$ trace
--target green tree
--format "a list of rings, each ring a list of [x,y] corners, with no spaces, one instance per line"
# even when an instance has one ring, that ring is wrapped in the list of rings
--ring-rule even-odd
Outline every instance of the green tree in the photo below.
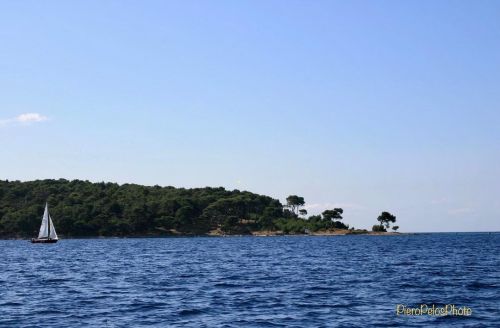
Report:
[[[297,215],[300,213],[298,212],[300,207],[305,205],[305,203],[304,198],[296,195],[291,195],[286,198],[287,206],[288,207],[290,208],[292,213],[294,213]]]
[[[63,238],[69,236],[121,236],[168,233],[172,227],[186,233],[205,233],[212,229],[218,228],[223,224],[231,231],[242,233],[263,228],[274,229],[275,223],[286,215],[282,204],[277,200],[267,196],[236,190],[230,191],[220,187],[194,188],[190,189],[154,186],[150,187],[133,184],[95,183],[80,180],[48,179],[27,182],[0,180],[0,237],[34,237],[39,229],[45,202],[48,201],[51,215],[58,234]],[[296,215],[289,212],[291,218]]]
[[[342,213],[343,215],[343,209],[341,208],[335,208],[332,210],[326,210],[322,213],[323,217],[323,221],[325,222],[327,228],[348,229],[348,225],[346,225],[338,220],[343,220]]]
[[[185,228],[187,228],[191,226],[193,222],[194,213],[194,209],[193,206],[189,205],[185,205],[180,208],[176,211],[175,216],[176,228],[180,229]]]
[[[230,216],[225,218],[223,223],[221,227],[221,230],[227,233],[229,233],[237,229],[234,228],[238,226],[238,217],[234,216]]]
[[[395,233],[399,228],[399,226],[393,226],[392,229]]]
[[[381,213],[377,219],[380,223],[380,225],[384,225],[386,229],[388,229],[390,225],[390,223],[392,223],[396,222],[396,216],[395,216],[390,213],[385,211]]]
[[[306,209],[300,209],[299,212],[300,215],[305,217],[308,213]]]
[[[386,232],[386,230],[384,226],[380,224],[381,225],[375,225],[372,227],[372,231],[375,232]]]
[[[322,212],[323,219],[329,222],[342,219],[343,209],[341,208],[335,208],[332,210],[326,210]]]

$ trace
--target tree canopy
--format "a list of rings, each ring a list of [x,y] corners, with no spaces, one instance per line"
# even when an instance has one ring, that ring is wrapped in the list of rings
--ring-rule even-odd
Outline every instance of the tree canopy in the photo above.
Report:
[[[329,221],[340,220],[342,219],[343,209],[341,208],[335,208],[332,210],[327,210],[323,211],[322,216],[323,214],[323,219]]]
[[[299,213],[299,211],[300,207],[305,205],[305,203],[304,198],[296,195],[291,195],[286,198],[287,206],[288,207],[291,209],[291,212],[296,214],[297,216]]]
[[[284,233],[304,233],[335,229],[348,229],[349,225],[342,223],[344,210],[340,208],[328,209],[320,215],[312,215],[306,218],[307,210],[301,209],[305,204],[304,198],[296,195],[288,196],[284,207],[279,200],[246,191],[228,190],[221,187],[195,188],[191,189],[155,186],[144,186],[135,184],[97,183],[78,180],[48,179],[27,182],[0,180],[0,237],[32,237],[37,235],[40,225],[45,203],[48,202],[51,215],[58,234],[63,237],[92,236],[135,236],[181,234],[193,234],[200,235],[215,231],[231,234],[246,234],[256,231],[280,231]],[[381,216],[383,222],[395,222],[395,216],[387,216],[384,211]]]
[[[381,226],[385,226],[385,229],[387,229],[390,227],[390,223],[395,223],[396,221],[396,216],[395,216],[390,213],[385,211],[381,213],[377,219],[380,223]]]
[[[229,230],[238,230],[243,221],[246,228],[259,229],[269,221],[282,217],[283,207],[279,201],[270,197],[239,190],[228,191],[221,187],[217,188],[206,187],[190,189],[154,186],[143,186],[134,184],[98,183],[76,180],[71,181],[61,179],[57,180],[40,180],[27,182],[11,181],[0,181],[0,236],[34,236],[39,228],[45,203],[49,202],[49,209],[58,233],[64,236],[122,236],[156,234],[174,229],[184,233],[203,234],[212,229],[225,228]]]

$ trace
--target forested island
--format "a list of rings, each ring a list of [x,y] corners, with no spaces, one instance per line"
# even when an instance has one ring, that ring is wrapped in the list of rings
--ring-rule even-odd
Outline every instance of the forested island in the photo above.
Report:
[[[346,231],[346,233],[367,233],[367,230],[357,230],[342,222],[343,209],[337,208],[326,210],[320,215],[307,216],[304,198],[294,195],[289,196],[285,205],[271,197],[244,191],[208,187],[188,189],[182,188],[109,183],[59,179],[55,180],[50,179],[24,182],[16,181],[0,180],[0,238],[24,238],[33,236],[37,233],[46,201],[49,205],[53,221],[59,235],[66,237],[118,236],[123,237],[142,236],[252,234],[266,233],[275,234],[333,233],[337,231]],[[386,231],[390,222],[395,222],[395,217],[384,211],[378,219],[380,223],[372,228],[373,231]]]

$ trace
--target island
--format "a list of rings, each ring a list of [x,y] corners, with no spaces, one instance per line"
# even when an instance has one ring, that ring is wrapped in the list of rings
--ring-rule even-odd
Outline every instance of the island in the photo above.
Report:
[[[297,235],[396,234],[397,226],[393,226],[393,232],[386,232],[390,225],[396,221],[396,217],[388,212],[383,212],[377,219],[380,223],[373,226],[371,231],[356,229],[343,222],[343,208],[327,209],[320,214],[307,216],[304,198],[296,195],[290,195],[283,205],[279,200],[247,191],[227,190],[222,187],[212,187],[185,189],[168,186],[147,186],[135,184],[123,184],[60,179],[48,179],[23,182],[17,181],[0,180],[0,238],[29,238],[37,234],[46,202],[50,205],[52,218],[60,236],[67,238],[90,237],[218,236],[237,235],[271,236],[278,235]]]

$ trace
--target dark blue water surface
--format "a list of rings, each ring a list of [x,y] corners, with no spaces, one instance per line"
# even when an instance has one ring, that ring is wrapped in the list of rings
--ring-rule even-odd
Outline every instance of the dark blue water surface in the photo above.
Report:
[[[26,241],[0,241],[0,327],[8,327],[232,327],[362,327],[383,326],[426,327],[432,326],[467,327],[492,327],[500,324],[500,233],[471,234],[429,234],[386,236],[174,238],[61,240],[58,244],[32,244]],[[397,303],[415,307],[423,303],[441,306],[451,304],[470,307],[473,312],[470,317],[448,316],[396,316]]]

